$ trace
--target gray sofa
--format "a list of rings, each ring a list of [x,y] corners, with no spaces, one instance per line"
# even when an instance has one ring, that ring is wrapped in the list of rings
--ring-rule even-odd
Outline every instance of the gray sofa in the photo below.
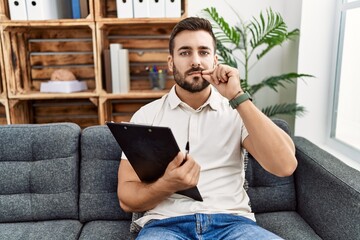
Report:
[[[129,232],[131,214],[123,212],[119,206],[116,193],[117,187],[117,172],[121,151],[106,126],[95,126],[81,130],[77,125],[71,123],[0,126],[0,240],[41,239],[61,240],[74,239],[133,239],[137,236]],[[259,224],[287,239],[360,239],[360,172],[349,167],[303,138],[295,137],[299,165],[294,175],[286,178],[279,178],[267,173],[249,156],[246,174],[251,204]],[[288,126],[282,121],[275,122],[286,130]]]

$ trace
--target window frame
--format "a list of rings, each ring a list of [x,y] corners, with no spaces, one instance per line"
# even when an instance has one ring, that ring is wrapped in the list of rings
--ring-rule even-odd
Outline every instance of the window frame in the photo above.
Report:
[[[351,10],[356,8],[360,8],[360,0],[349,2],[345,0],[342,1],[340,0],[337,5],[336,13],[335,15],[337,19],[334,35],[336,40],[334,50],[334,61],[335,71],[333,75],[332,94],[332,100],[330,120],[330,124],[327,125],[331,128],[328,130],[329,136],[327,140],[329,147],[343,154],[348,157],[357,161],[356,159],[360,159],[360,150],[355,147],[348,144],[336,138],[336,132],[337,114],[339,98],[340,83],[342,62],[344,41],[346,21],[346,14],[348,10]]]

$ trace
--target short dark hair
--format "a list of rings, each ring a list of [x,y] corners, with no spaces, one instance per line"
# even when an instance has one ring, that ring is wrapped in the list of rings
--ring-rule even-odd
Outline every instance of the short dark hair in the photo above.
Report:
[[[178,33],[179,33],[186,30],[192,31],[196,31],[203,30],[209,33],[210,35],[213,39],[214,45],[214,54],[216,50],[216,39],[214,34],[212,30],[212,26],[210,22],[206,19],[198,17],[189,17],[184,19],[177,23],[173,29],[170,37],[169,46],[169,50],[171,55],[173,55],[174,51],[174,39]]]

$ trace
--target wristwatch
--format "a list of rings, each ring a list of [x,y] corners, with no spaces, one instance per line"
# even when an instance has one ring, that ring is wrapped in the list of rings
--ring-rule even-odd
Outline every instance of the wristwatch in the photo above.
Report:
[[[234,109],[236,108],[242,103],[247,100],[248,100],[252,101],[252,97],[251,96],[248,92],[244,92],[244,93],[234,98],[229,101],[230,106]]]

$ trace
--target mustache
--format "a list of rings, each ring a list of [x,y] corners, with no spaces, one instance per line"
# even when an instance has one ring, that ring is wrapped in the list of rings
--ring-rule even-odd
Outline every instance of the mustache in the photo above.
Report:
[[[191,75],[195,73],[199,73],[200,71],[200,73],[204,70],[206,69],[199,67],[195,67],[197,68],[192,68],[186,71],[185,74],[187,75]]]

